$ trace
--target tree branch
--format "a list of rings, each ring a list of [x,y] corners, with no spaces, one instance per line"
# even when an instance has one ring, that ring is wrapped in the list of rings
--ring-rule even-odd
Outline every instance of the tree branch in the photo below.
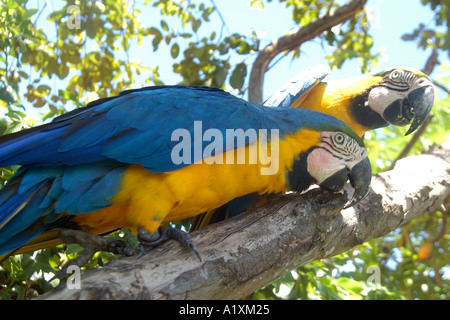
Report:
[[[249,101],[255,103],[262,104],[262,94],[264,79],[264,75],[271,61],[279,54],[285,51],[291,51],[308,41],[313,39],[332,27],[345,22],[364,8],[367,0],[350,0],[347,4],[340,7],[332,13],[329,13],[316,21],[274,41],[263,49],[258,55],[253,65],[249,82]]]
[[[438,59],[438,50],[434,48],[431,54],[427,60],[425,65],[422,71],[426,74],[429,75],[433,72],[436,66],[440,64],[439,60]]]
[[[333,256],[346,251],[373,238],[381,237],[419,216],[440,208],[450,193],[450,142],[441,147],[436,147],[431,154],[411,157],[400,160],[394,170],[374,176],[371,190],[367,198],[353,208],[341,210],[347,199],[346,194],[333,194],[314,189],[301,195],[293,193],[273,196],[265,206],[225,221],[214,224],[195,232],[191,236],[204,260],[200,262],[194,254],[173,241],[168,242],[139,259],[131,257],[116,260],[100,269],[88,271],[81,275],[81,289],[69,289],[63,286],[39,298],[42,299],[237,299],[269,284],[291,270],[314,260]]]

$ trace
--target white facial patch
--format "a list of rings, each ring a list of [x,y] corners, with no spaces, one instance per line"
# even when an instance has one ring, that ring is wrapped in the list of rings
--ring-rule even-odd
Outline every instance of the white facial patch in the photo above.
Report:
[[[345,168],[345,165],[336,160],[328,151],[321,148],[317,148],[311,152],[311,153],[308,157],[307,165],[308,171],[312,177],[316,180],[317,184],[320,184],[334,173],[340,170]]]
[[[319,148],[314,149],[308,156],[307,163],[308,172],[316,181],[319,184],[337,172],[345,168],[352,169],[353,167],[367,156],[367,151],[364,147],[360,146],[356,140],[340,132],[322,132],[320,134],[322,142]]]
[[[378,86],[371,89],[369,93],[368,100],[369,105],[373,111],[377,112],[383,118],[384,109],[388,106],[395,101],[400,99],[404,99],[407,97],[405,92],[394,91],[382,86]]]

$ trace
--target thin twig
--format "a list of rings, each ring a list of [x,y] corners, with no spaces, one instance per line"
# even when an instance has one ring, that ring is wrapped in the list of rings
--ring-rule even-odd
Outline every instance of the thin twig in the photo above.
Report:
[[[420,138],[425,131],[428,126],[431,122],[432,118],[431,114],[425,121],[422,125],[415,133],[411,139],[407,144],[399,155],[392,163],[388,170],[392,170],[394,167],[397,161],[408,156],[409,152],[412,150],[416,143]]]
[[[422,71],[426,74],[429,75],[433,72],[436,66],[440,64],[439,60],[438,59],[438,53],[437,49],[433,49],[432,53],[431,54],[427,60],[425,65]]]
[[[433,81],[434,85],[439,88],[446,92],[449,96],[450,94],[450,90],[442,84],[434,80]]]
[[[449,197],[443,205],[442,218],[442,226],[439,232],[436,236],[434,240],[436,242],[437,242],[441,241],[446,234],[447,233],[448,225],[448,215],[450,215],[450,199]]]
[[[210,0],[211,3],[218,14],[222,22],[222,26],[220,32],[219,39],[221,39],[223,34],[223,29],[225,28],[227,30],[228,34],[232,34],[231,33],[226,23],[224,18],[223,17],[214,0]]]

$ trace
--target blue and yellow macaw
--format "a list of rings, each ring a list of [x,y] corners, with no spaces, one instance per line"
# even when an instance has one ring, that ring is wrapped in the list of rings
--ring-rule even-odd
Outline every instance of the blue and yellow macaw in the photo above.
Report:
[[[353,129],[362,138],[367,131],[389,125],[403,126],[411,124],[405,135],[412,133],[425,121],[429,114],[433,105],[435,94],[434,85],[428,76],[420,71],[409,68],[392,68],[381,72],[328,82],[324,81],[329,72],[329,67],[320,66],[310,68],[304,72],[300,73],[285,84],[263,103],[267,107],[288,107],[308,109],[331,115],[341,120]],[[265,198],[254,194],[235,199],[226,205],[196,217],[193,222],[191,230],[195,230],[210,224],[238,214],[265,202]]]
[[[125,91],[116,97],[101,99],[57,118],[50,123],[0,137],[0,166],[20,165],[21,167],[0,192],[0,254],[18,253],[54,245],[63,242],[80,242],[92,251],[107,250],[118,253],[129,253],[120,241],[98,237],[117,229],[126,228],[138,233],[140,240],[151,247],[164,232],[157,233],[162,223],[188,218],[218,207],[237,197],[252,193],[263,194],[291,190],[302,191],[315,183],[334,192],[340,190],[349,178],[355,189],[352,206],[368,193],[371,177],[371,168],[363,141],[352,129],[334,117],[313,111],[286,107],[271,108],[250,103],[218,89],[199,87],[164,86]]]
[[[411,68],[391,68],[381,72],[365,74],[355,77],[327,82],[323,80],[328,75],[329,69],[322,66],[309,69],[305,72],[298,75],[283,86],[263,104],[272,107],[282,106],[314,110],[331,115],[341,120],[351,127],[359,136],[363,136],[365,132],[389,125],[402,126],[411,124],[405,135],[412,133],[426,120],[434,103],[435,93],[434,86],[430,78],[422,72]]]

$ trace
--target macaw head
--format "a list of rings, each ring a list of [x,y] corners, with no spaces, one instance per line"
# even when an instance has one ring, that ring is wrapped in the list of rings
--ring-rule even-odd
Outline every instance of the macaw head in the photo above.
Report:
[[[300,159],[294,162],[294,169],[288,177],[289,184],[291,189],[299,191],[306,189],[309,185],[314,183],[327,190],[334,192],[340,192],[349,180],[355,191],[351,200],[345,208],[355,205],[369,193],[372,174],[371,166],[363,140],[353,133],[337,131],[320,131],[320,143],[301,155]],[[299,179],[302,174],[303,179]],[[305,175],[309,178],[305,180]]]
[[[385,126],[390,124],[398,126],[403,126],[411,124],[405,135],[412,133],[427,119],[434,102],[435,94],[434,85],[427,75],[419,71],[407,68],[394,68],[372,75],[368,75],[368,77],[373,77],[379,81],[372,82],[363,101],[359,102],[365,106],[360,105],[352,107],[352,114],[360,123],[369,129]]]

